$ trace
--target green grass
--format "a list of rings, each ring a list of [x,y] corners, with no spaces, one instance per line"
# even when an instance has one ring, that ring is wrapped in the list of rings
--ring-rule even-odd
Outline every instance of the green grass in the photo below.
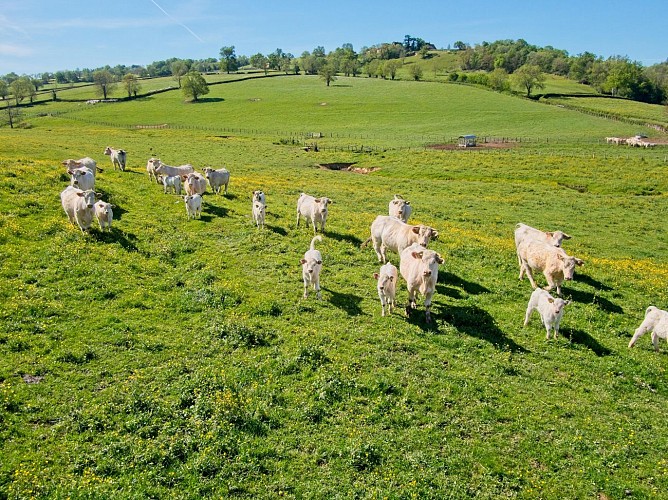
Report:
[[[563,104],[573,108],[579,108],[599,113],[605,113],[613,116],[628,117],[668,126],[668,109],[664,105],[649,104],[625,99],[585,98],[551,98],[549,101]]]
[[[662,417],[668,398],[666,343],[656,355],[647,336],[632,351],[626,347],[648,304],[667,307],[668,252],[666,163],[660,153],[629,151],[605,157],[608,148],[573,137],[570,145],[533,144],[484,154],[471,151],[391,150],[375,154],[309,153],[262,135],[220,134],[191,129],[128,129],[45,116],[31,118],[33,129],[0,129],[0,494],[10,498],[98,497],[389,498],[565,498],[662,498],[668,490],[667,441]],[[131,124],[151,120],[206,126],[219,123],[268,130],[281,125],[286,129],[369,130],[402,144],[414,130],[410,119],[425,115],[419,131],[437,136],[446,125],[423,99],[460,125],[477,109],[492,129],[504,126],[493,110],[505,110],[506,127],[522,136],[527,112],[555,125],[534,124],[538,134],[555,126],[578,126],[582,134],[604,136],[609,123],[558,108],[458,86],[350,80],[352,87],[325,87],[306,77],[212,86],[211,101],[191,106],[169,96],[88,109],[72,115]],[[433,225],[441,235],[431,246],[444,257],[434,302],[434,325],[424,324],[422,307],[409,319],[401,311],[382,319],[372,274],[379,268],[373,250],[358,248],[376,214],[385,213],[392,194],[401,192],[414,206],[414,221]],[[521,327],[530,285],[519,281],[511,231],[519,220],[543,228],[560,228],[573,236],[564,248],[586,262],[563,292],[573,303],[566,309],[560,339],[547,342],[538,318]],[[117,207],[113,233],[83,235],[69,224],[58,201],[66,182],[61,159],[92,155],[105,170],[95,188]],[[147,181],[145,159],[158,153],[169,164],[224,165],[233,173],[228,197],[206,195],[202,219],[188,222],[182,202]],[[302,299],[300,259],[313,236],[309,228],[295,228],[295,202],[301,190],[333,198],[323,243],[323,300]],[[250,218],[250,193],[257,188],[267,192],[268,228],[258,232]],[[113,172],[102,152],[107,144],[129,151],[129,171]],[[313,164],[339,161],[381,169],[368,175],[322,170]],[[405,283],[399,282],[398,302],[406,303]],[[323,94],[332,104],[321,117]]]

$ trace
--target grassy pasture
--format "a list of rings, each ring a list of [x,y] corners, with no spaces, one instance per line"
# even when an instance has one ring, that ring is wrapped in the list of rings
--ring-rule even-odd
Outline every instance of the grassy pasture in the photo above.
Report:
[[[567,98],[550,98],[548,101],[562,103],[571,107],[582,108],[586,110],[614,115],[648,120],[659,124],[668,125],[668,109],[664,105],[650,104],[624,99],[577,98]]]
[[[267,135],[218,134],[210,131],[111,127],[49,116],[31,118],[33,129],[0,130],[0,495],[8,497],[316,497],[463,498],[662,497],[668,489],[667,441],[662,417],[668,397],[666,343],[656,355],[646,335],[632,351],[626,347],[648,304],[667,307],[668,258],[666,165],[661,154],[632,151],[612,155],[576,135],[603,137],[620,124],[465,87],[399,82],[401,92],[374,80],[328,89],[309,78],[288,78],[212,87],[211,100],[190,106],[166,94],[142,101],[85,109],[72,115],[129,125],[151,121],[266,130]],[[382,319],[372,274],[379,267],[372,249],[358,249],[376,215],[385,212],[392,193],[402,193],[414,206],[414,221],[435,226],[441,235],[431,246],[443,255],[431,326],[423,323],[423,309],[408,319],[400,311]],[[518,220],[543,228],[561,228],[574,237],[563,246],[587,263],[563,289],[573,303],[567,308],[559,340],[546,341],[538,319],[521,326],[531,288],[519,280],[511,233]],[[415,135],[455,134],[472,125],[543,137],[562,129],[572,145],[533,144],[495,152],[412,150],[371,154],[309,153],[276,142],[269,130],[316,130],[376,134],[381,144],[416,144]],[[67,222],[57,196],[67,183],[60,160],[90,154],[104,168],[95,188],[118,207],[113,233],[82,235]],[[203,219],[187,222],[183,204],[146,180],[145,160],[156,153],[170,164],[226,165],[233,175],[228,197],[205,196]],[[309,228],[295,228],[294,204],[301,190],[334,199],[323,241],[323,300],[303,299],[299,260],[313,236]],[[267,193],[268,229],[256,231],[250,219],[250,193],[259,187]],[[101,152],[108,143],[129,150],[130,170],[115,173]],[[322,170],[314,163],[351,162],[381,170],[368,175]],[[398,303],[406,303],[405,284],[399,282]]]

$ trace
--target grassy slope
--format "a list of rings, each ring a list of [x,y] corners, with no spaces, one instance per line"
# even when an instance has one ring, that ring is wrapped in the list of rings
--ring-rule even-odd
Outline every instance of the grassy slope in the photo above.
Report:
[[[381,155],[311,154],[261,138],[223,138],[197,131],[116,129],[45,117],[28,130],[0,130],[0,353],[0,439],[3,451],[0,491],[9,496],[76,496],[81,491],[106,497],[232,494],[265,497],[399,496],[580,497],[602,493],[617,499],[628,489],[641,498],[668,490],[667,444],[661,418],[668,396],[665,349],[657,356],[645,337],[632,352],[625,348],[647,305],[667,303],[668,250],[665,163],[635,152],[605,159],[600,146],[580,146],[583,156],[565,155],[548,148],[481,154],[469,152],[387,152]],[[428,328],[417,316],[381,318],[372,275],[378,266],[372,251],[357,249],[371,222],[397,191],[415,206],[415,220],[438,227],[442,237],[432,246],[444,256],[434,308],[437,325]],[[542,227],[560,227],[574,236],[566,248],[587,261],[565,293],[574,300],[562,323],[564,338],[547,343],[536,316],[527,329],[520,326],[530,287],[518,281],[511,231],[518,220]],[[292,83],[281,92],[272,85],[225,92],[224,100],[180,107],[167,96],[122,109],[127,121],[174,119],[205,123],[217,116],[259,127],[299,126],[279,96],[292,93],[312,105],[333,89],[309,87],[305,79],[282,80]],[[130,172],[103,172],[96,187],[119,208],[113,234],[82,236],[65,220],[57,195],[66,183],[59,160],[89,154],[106,166],[102,151],[106,144],[121,145],[130,152]],[[203,220],[186,222],[184,207],[144,178],[145,159],[157,152],[172,163],[224,164],[233,172],[230,197],[206,196]],[[324,242],[323,301],[302,300],[298,260],[313,236],[306,228],[294,229],[294,203],[301,190],[334,198]],[[379,110],[371,123],[343,100],[316,121],[327,129],[372,129],[399,138],[414,132],[405,115],[416,105],[425,112],[425,131],[439,123],[411,95],[426,90],[423,84],[410,84],[391,112]],[[568,111],[521,101],[516,107],[498,95],[509,122],[522,130],[526,105],[576,126]],[[258,232],[250,221],[249,193],[259,187],[268,193],[269,229]],[[312,169],[313,162],[350,161],[383,169],[368,176]],[[248,97],[261,95],[276,106],[249,119],[240,111],[256,109]],[[584,118],[579,126],[589,134],[606,135],[606,121]],[[481,115],[490,104],[460,86],[459,103],[479,102]],[[359,100],[373,113],[374,92],[361,85]],[[45,376],[40,384],[24,384],[23,374]],[[105,120],[113,119],[117,109],[95,108]],[[391,88],[372,82],[377,94]],[[586,193],[558,186],[586,186]],[[407,300],[402,282],[398,302]]]

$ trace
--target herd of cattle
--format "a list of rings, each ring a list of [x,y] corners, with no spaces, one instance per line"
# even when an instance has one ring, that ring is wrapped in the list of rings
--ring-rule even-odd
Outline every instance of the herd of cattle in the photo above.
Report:
[[[639,136],[638,135],[631,137],[627,138],[613,137],[606,137],[606,144],[627,145],[633,147],[639,147],[652,148],[656,146],[656,143],[651,143],[644,140],[644,136]]]
[[[445,261],[438,253],[427,248],[430,242],[438,237],[438,232],[433,228],[422,224],[414,225],[407,223],[412,211],[410,202],[395,194],[388,207],[389,215],[378,215],[371,225],[370,235],[361,247],[371,242],[381,266],[379,272],[374,273],[383,316],[391,314],[395,306],[396,289],[399,273],[406,281],[408,293],[407,316],[416,308],[416,298],[418,294],[424,297],[426,323],[431,322],[431,305],[438,278],[438,266]],[[565,308],[572,302],[561,298],[561,285],[566,280],[572,280],[576,267],[584,265],[584,261],[567,254],[561,246],[562,241],[572,239],[569,235],[561,231],[546,232],[518,222],[515,229],[515,242],[521,281],[526,274],[534,290],[529,299],[524,322],[526,327],[533,311],[537,310],[546,331],[546,338],[557,337]],[[101,195],[94,190],[96,173],[102,171],[91,157],[78,160],[69,159],[62,162],[70,176],[70,184],[61,193],[62,206],[71,223],[79,227],[82,232],[88,231],[96,217],[102,231],[111,230],[114,206],[99,199]],[[147,172],[150,180],[163,185],[165,193],[170,192],[180,195],[182,191],[188,219],[201,216],[202,196],[206,190],[207,182],[215,194],[227,193],[231,173],[226,169],[204,169],[204,174],[197,173],[192,165],[170,166],[163,163],[157,158],[150,158],[147,164]],[[302,217],[312,226],[314,232],[324,233],[330,199],[301,193],[297,203],[297,228]],[[317,298],[321,299],[320,278],[323,264],[322,253],[314,247],[323,238],[316,234],[301,261],[304,290],[303,297],[307,298],[310,286],[315,290]],[[651,332],[653,346],[658,352],[659,338],[668,339],[668,312],[650,305],[641,325],[637,328],[629,344],[630,349],[644,333]],[[263,191],[254,191],[251,197],[253,222],[261,229],[264,225],[266,206],[266,197]],[[126,170],[126,151],[106,147],[104,154],[109,155],[114,169]],[[533,272],[542,272],[547,282],[545,289],[538,288]],[[399,271],[388,259],[387,250],[399,254]],[[548,293],[555,288],[558,298]]]

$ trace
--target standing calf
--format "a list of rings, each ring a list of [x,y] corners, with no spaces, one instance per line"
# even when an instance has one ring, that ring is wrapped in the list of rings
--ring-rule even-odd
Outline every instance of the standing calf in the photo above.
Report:
[[[315,198],[302,192],[297,203],[297,227],[299,227],[300,217],[301,215],[312,222],[314,233],[317,233],[317,225],[319,222],[321,231],[323,233],[328,213],[328,205],[333,202],[328,197]]]
[[[175,194],[180,195],[181,193],[181,176],[172,176],[166,177],[158,174],[158,182],[163,184],[164,189],[164,193],[166,194],[173,191]]]
[[[200,194],[195,194],[193,195],[187,195],[183,196],[187,213],[188,221],[191,217],[193,218],[197,218],[201,217],[202,198]]]
[[[100,200],[95,203],[94,207],[95,215],[98,221],[101,231],[105,231],[106,228],[111,232],[111,227],[113,219],[113,210],[112,210],[115,206],[109,203]]]
[[[230,174],[228,170],[224,168],[219,169],[215,170],[208,167],[204,169],[205,176],[209,183],[212,189],[215,194],[220,194],[221,187],[224,185],[224,194],[227,195],[228,190],[228,186],[230,178]]]
[[[554,338],[556,339],[558,335],[559,327],[564,311],[565,306],[569,305],[571,302],[570,300],[566,301],[560,298],[554,298],[545,290],[538,288],[533,291],[528,303],[523,326],[527,326],[532,312],[537,309],[542,322],[546,330],[546,339],[549,340],[550,336],[550,331],[554,330]]]
[[[258,228],[264,228],[266,211],[266,205],[262,202],[255,200],[253,202],[252,213],[253,219],[256,224]]]
[[[126,151],[122,149],[115,149],[110,147],[106,147],[104,154],[109,156],[115,171],[117,166],[121,171],[124,171],[126,166]]]
[[[389,262],[380,267],[380,273],[374,273],[374,277],[377,281],[377,289],[382,308],[382,316],[386,316],[386,307],[389,315],[391,314],[395,305],[396,287],[398,276],[397,268]]]
[[[321,299],[320,284],[320,275],[322,268],[322,257],[320,252],[315,249],[315,241],[322,241],[322,237],[318,235],[312,239],[309,250],[305,252],[304,257],[299,261],[302,265],[302,270],[304,289],[303,298],[307,298],[308,294],[308,286],[312,285],[316,292],[317,299]]]
[[[652,332],[651,338],[655,351],[659,352],[659,337],[668,340],[668,312],[657,308],[654,305],[647,308],[644,320],[636,330],[628,346],[629,348],[633,347],[637,340],[648,331]]]

